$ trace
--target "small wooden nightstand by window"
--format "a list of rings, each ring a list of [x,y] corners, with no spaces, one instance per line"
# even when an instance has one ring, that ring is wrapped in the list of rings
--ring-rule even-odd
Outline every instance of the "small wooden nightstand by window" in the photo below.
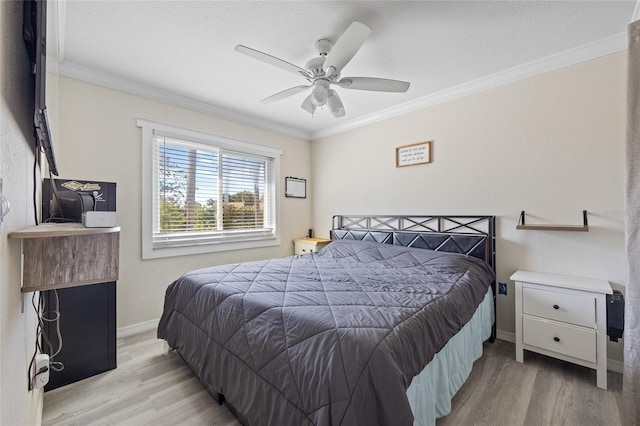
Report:
[[[306,254],[313,252],[317,252],[332,241],[330,239],[316,238],[304,238],[297,238],[293,239],[294,245],[295,246],[294,251],[295,255]]]

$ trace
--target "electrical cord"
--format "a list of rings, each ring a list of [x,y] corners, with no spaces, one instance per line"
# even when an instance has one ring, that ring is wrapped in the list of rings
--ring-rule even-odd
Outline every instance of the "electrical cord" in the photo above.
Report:
[[[39,344],[39,334],[38,336],[39,328],[39,324],[36,332],[35,349],[27,370],[28,385],[28,389],[30,392],[33,388],[33,385],[35,377],[31,377],[31,373],[36,356],[38,352]],[[36,293],[34,292],[32,295],[32,305],[36,311],[36,315],[39,315],[35,303],[35,297]]]
[[[44,311],[44,300],[41,292],[38,292],[38,300],[37,305],[35,298],[37,293],[33,292],[31,303],[37,318],[37,323],[34,352],[27,369],[28,389],[30,391],[34,388],[34,384],[38,376],[45,373],[50,370],[57,371],[61,371],[65,368],[62,362],[54,361],[54,357],[61,352],[63,344],[59,321],[60,317],[59,306],[59,299],[57,290],[53,290],[55,297],[55,309],[49,317],[49,313]],[[36,138],[36,153],[34,154],[33,175],[33,200],[34,216],[35,226],[39,223],[38,217],[37,194],[37,172],[41,157],[42,147]],[[32,376],[35,360],[38,353],[44,353],[41,341],[42,339],[48,345],[50,356],[48,366],[43,367]],[[45,331],[44,323],[55,323],[58,342],[58,346],[55,352],[52,344]],[[53,177],[49,169],[49,176],[54,196],[59,203],[57,192],[53,181]],[[65,220],[63,214],[61,219]],[[48,218],[45,222],[49,222]]]
[[[57,213],[59,213],[59,217],[54,217],[57,215],[50,211],[49,218],[48,220],[55,219],[61,222],[70,222],[73,220],[69,220],[64,217],[64,213],[62,207],[59,197],[58,191],[56,186],[52,175],[49,169],[49,175],[50,189],[53,196],[56,202]]]
[[[41,293],[38,293],[38,299],[37,306],[35,301],[36,293],[34,292],[31,299],[31,303],[34,310],[38,319],[38,322],[36,330],[35,346],[34,353],[31,359],[27,373],[28,375],[28,387],[29,391],[33,389],[36,376],[40,373],[38,372],[32,376],[31,373],[35,359],[38,353],[43,353],[40,341],[42,333],[42,321],[40,315],[40,308],[42,304],[42,297]]]
[[[40,162],[40,156],[41,148],[37,136],[36,139],[36,149],[34,154],[33,173],[33,186],[32,197],[34,212],[34,219],[35,225],[38,225],[37,190],[37,169]],[[31,373],[39,347],[39,324],[36,333],[36,339],[34,352],[27,370],[28,386],[29,391],[33,390],[33,385],[35,378],[31,376]],[[35,304],[35,291],[32,296],[32,306],[33,306],[37,316],[40,316]]]
[[[33,390],[35,382],[38,376],[47,372],[50,370],[58,372],[64,370],[64,364],[53,359],[62,351],[63,343],[60,327],[60,321],[59,296],[57,290],[52,290],[55,297],[55,309],[50,316],[49,312],[45,312],[44,300],[41,292],[38,292],[38,302],[35,301],[36,293],[33,293],[31,303],[37,317],[37,323],[34,354],[31,358],[27,371],[28,385],[28,391]],[[42,147],[36,137],[36,152],[34,156],[33,173],[33,200],[34,216],[35,226],[39,223],[38,217],[37,194],[37,172],[41,157]],[[50,356],[48,366],[43,367],[32,376],[31,373],[34,367],[35,359],[38,353],[45,353],[40,340],[44,340],[48,347]],[[45,323],[55,323],[56,334],[58,341],[58,346],[54,353],[53,345],[45,332]],[[53,195],[59,207],[60,205],[59,199],[51,171],[49,169],[49,178]],[[56,219],[66,222],[70,220],[65,219],[61,207],[60,210],[61,217]],[[48,222],[54,217],[50,217],[43,222]]]
[[[60,319],[59,298],[58,292],[54,289],[48,291],[53,293],[55,297],[55,310],[51,313],[54,315],[50,318],[47,317],[50,312],[43,312],[42,319],[43,322],[55,323],[56,331],[58,342],[58,349],[53,353],[53,346],[45,332],[43,335],[49,347],[50,357],[50,368],[54,371],[62,371],[64,368],[64,364],[53,359],[62,351],[63,343],[59,319]]]
[[[34,217],[35,225],[38,225],[38,213],[37,215],[38,210],[37,205],[37,167],[39,163],[39,159],[40,157],[39,152],[39,148],[37,147],[38,154],[34,155],[33,176],[33,199]],[[36,145],[39,145],[38,141]]]
[[[62,351],[63,343],[60,328],[59,296],[57,290],[48,290],[54,293],[55,299],[55,309],[50,317],[49,312],[44,312],[44,300],[41,293],[38,293],[38,301],[36,305],[35,296],[35,291],[32,296],[32,306],[36,314],[38,320],[36,332],[35,349],[28,368],[28,390],[30,391],[34,388],[34,384],[37,376],[44,373],[49,370],[58,372],[64,370],[64,364],[53,359]],[[31,373],[36,357],[38,353],[49,353],[49,367],[38,370],[32,377]],[[55,323],[58,346],[54,353],[54,347],[45,331],[45,323]],[[45,351],[42,345],[42,340],[46,344],[49,350]]]

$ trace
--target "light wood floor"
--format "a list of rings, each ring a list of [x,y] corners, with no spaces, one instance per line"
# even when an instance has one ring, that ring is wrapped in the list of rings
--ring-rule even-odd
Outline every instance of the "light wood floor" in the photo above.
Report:
[[[234,425],[240,425],[224,406],[219,406],[204,389],[175,352],[165,353],[163,341],[155,339],[155,331],[118,339],[118,369],[45,393],[43,425]],[[476,362],[470,377],[453,400],[452,414],[437,421],[437,426],[468,425],[533,425],[602,425],[613,426],[620,425],[619,406],[622,378],[620,374],[608,372],[609,390],[604,391],[595,387],[595,371],[525,351],[525,364],[519,364],[514,360],[514,344],[498,340],[492,344],[486,343],[483,357]]]

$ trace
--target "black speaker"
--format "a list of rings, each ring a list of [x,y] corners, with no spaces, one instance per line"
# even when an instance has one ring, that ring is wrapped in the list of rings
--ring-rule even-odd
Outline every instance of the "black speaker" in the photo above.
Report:
[[[621,292],[617,290],[613,290],[613,294],[606,294],[607,316],[607,333],[610,337],[610,341],[616,341],[623,336],[624,326],[624,297]]]

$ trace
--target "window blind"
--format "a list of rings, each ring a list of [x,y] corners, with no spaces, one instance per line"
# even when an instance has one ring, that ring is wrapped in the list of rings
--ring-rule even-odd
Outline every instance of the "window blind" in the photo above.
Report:
[[[152,244],[154,248],[207,244],[219,242],[242,241],[274,237],[274,205],[273,158],[229,150],[206,144],[181,140],[156,134],[153,138],[153,173],[154,179],[153,210],[154,220]]]

